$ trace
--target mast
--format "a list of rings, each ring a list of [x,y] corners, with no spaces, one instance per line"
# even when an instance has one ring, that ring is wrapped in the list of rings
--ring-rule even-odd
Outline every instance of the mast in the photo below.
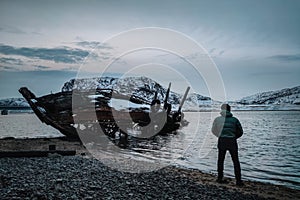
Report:
[[[171,82],[170,82],[165,96],[164,103],[164,109],[167,110],[168,110],[168,106],[169,108],[168,103],[169,95],[171,86]]]
[[[181,112],[182,107],[187,97],[188,93],[190,89],[190,87],[187,87],[187,88],[183,97],[179,106],[178,111],[179,112]]]

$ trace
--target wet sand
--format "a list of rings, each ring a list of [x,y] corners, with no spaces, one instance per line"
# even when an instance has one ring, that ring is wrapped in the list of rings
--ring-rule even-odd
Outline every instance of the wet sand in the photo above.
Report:
[[[42,150],[49,151],[49,145],[55,145],[56,150],[76,150],[76,156],[63,156],[36,158],[0,158],[0,199],[63,199],[67,198],[74,199],[90,199],[94,198],[113,199],[120,199],[124,198],[137,199],[181,199],[185,198],[200,199],[300,199],[300,191],[281,186],[250,181],[244,181],[245,187],[236,187],[234,179],[226,178],[229,184],[222,184],[216,183],[216,175],[204,173],[198,170],[179,168],[170,166],[153,172],[137,174],[131,173],[121,172],[109,168],[99,161],[92,158],[82,145],[77,141],[71,141],[61,138],[14,139],[9,138],[0,140],[0,151]]]

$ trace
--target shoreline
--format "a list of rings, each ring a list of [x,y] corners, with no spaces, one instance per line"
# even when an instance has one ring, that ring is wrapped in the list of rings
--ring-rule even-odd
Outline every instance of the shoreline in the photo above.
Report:
[[[119,171],[109,168],[99,161],[90,157],[88,153],[82,145],[77,141],[71,141],[65,138],[45,138],[19,139],[7,138],[5,139],[0,139],[0,152],[5,151],[36,150],[47,150],[49,146],[55,144],[58,150],[76,150],[76,156],[61,156],[34,158],[0,158],[0,196],[5,195],[0,199],[12,198],[15,193],[17,197],[23,197],[30,194],[30,198],[35,195],[44,195],[46,199],[59,198],[63,198],[63,194],[67,196],[73,192],[72,188],[76,189],[77,185],[72,181],[74,173],[78,178],[77,182],[88,182],[96,180],[92,177],[96,176],[99,181],[94,183],[100,187],[103,181],[106,181],[108,185],[113,184],[119,184],[125,191],[126,197],[140,198],[141,194],[140,189],[152,190],[156,190],[156,187],[162,187],[166,186],[165,191],[170,197],[178,197],[177,191],[185,192],[188,197],[227,199],[265,199],[269,198],[276,199],[300,199],[300,190],[293,189],[283,186],[259,182],[244,180],[245,186],[241,187],[235,186],[235,179],[224,177],[230,183],[226,184],[216,183],[216,176],[211,174],[201,172],[200,170],[180,167],[168,166],[162,169],[155,171],[146,173],[134,174]],[[60,182],[60,179],[71,189],[67,191],[56,190],[53,181]],[[41,180],[35,179],[32,174],[42,175],[44,170],[48,171],[49,177],[44,177],[44,183],[50,180],[49,185],[40,183]],[[33,188],[38,187],[37,191],[32,189],[28,194],[28,187],[21,182],[25,178]],[[118,189],[106,188],[108,193],[113,193],[116,199],[121,198],[116,193]],[[38,191],[45,191],[54,186],[52,194],[44,194]],[[91,192],[92,197],[101,197],[98,191]],[[108,175],[108,180],[103,180],[101,169],[105,171],[105,176]],[[159,182],[158,186],[152,184],[154,180]],[[84,191],[80,192],[76,196],[84,195]],[[154,198],[156,194],[151,193],[149,197]],[[93,176],[86,179],[86,173]],[[160,198],[167,199],[167,197],[158,196]],[[93,171],[101,170],[94,174]],[[131,181],[134,184],[126,184]],[[136,190],[131,190],[133,186]],[[110,194],[101,194],[105,196]],[[21,162],[22,166],[18,166]],[[30,172],[28,175],[26,171]],[[19,185],[19,187],[14,186]]]

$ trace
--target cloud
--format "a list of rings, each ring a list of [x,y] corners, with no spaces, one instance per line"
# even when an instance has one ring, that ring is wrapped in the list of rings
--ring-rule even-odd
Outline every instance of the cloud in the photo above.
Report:
[[[37,68],[39,70],[49,69],[51,67],[39,65],[34,67]]]
[[[285,55],[276,55],[268,57],[268,58],[273,59],[279,61],[285,62],[300,61],[300,54],[293,54],[287,55],[287,54]]]
[[[70,64],[77,63],[84,60],[84,58],[89,55],[89,51],[84,50],[75,48],[62,47],[56,48],[35,48],[21,47],[21,48],[5,45],[0,45],[0,53],[6,55],[17,55],[26,57],[31,58],[36,58],[44,60],[54,61],[56,63],[72,63]]]
[[[225,52],[225,50],[222,50],[219,52],[219,56],[223,55]]]
[[[225,50],[220,50],[216,48],[213,48],[209,50],[209,55],[213,58],[217,58],[215,57],[222,56],[225,52]]]
[[[111,49],[113,48],[107,45],[107,44],[95,41],[79,41],[81,42],[76,42],[76,45],[87,48],[95,48],[97,47],[99,49]]]
[[[6,71],[19,71],[19,69],[15,67],[8,66],[4,66],[0,64],[0,69]]]
[[[12,58],[0,57],[0,64],[4,64],[5,65],[7,64],[12,65],[22,65],[23,63],[23,61],[19,59]]]
[[[209,52],[209,54],[212,54],[216,49],[217,48],[212,48]]]

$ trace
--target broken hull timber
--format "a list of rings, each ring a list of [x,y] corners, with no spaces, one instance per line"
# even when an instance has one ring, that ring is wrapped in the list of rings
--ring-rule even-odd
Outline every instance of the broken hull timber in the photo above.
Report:
[[[149,113],[142,108],[124,111],[115,110],[114,108],[110,107],[108,103],[111,98],[125,99],[135,103],[146,104],[150,105],[150,102],[147,101],[138,97],[133,96],[129,97],[121,94],[113,94],[112,96],[113,91],[108,92],[99,90],[97,94],[102,94],[101,98],[96,99],[94,106],[72,105],[72,95],[80,95],[80,98],[87,98],[92,92],[81,92],[77,94],[73,94],[72,92],[59,92],[54,94],[50,94],[40,97],[36,97],[27,87],[23,87],[19,89],[19,91],[27,101],[38,118],[44,123],[53,127],[58,130],[69,139],[73,139],[80,140],[76,127],[80,124],[88,124],[89,131],[99,131],[99,124],[103,132],[103,133],[110,137],[114,137],[116,132],[121,130],[118,126],[132,128],[133,124],[138,124],[142,127],[150,123]],[[176,111],[172,111],[167,115],[167,119],[165,124],[158,134],[165,135],[180,128],[182,120],[181,117],[181,113],[177,113]],[[76,115],[75,113],[80,113],[80,115]]]

